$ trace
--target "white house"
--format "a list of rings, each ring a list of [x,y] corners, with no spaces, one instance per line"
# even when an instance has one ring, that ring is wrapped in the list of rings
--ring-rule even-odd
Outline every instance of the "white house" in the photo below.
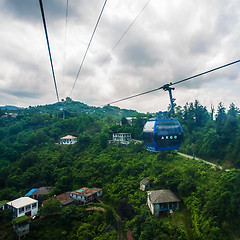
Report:
[[[71,144],[75,144],[77,141],[77,137],[71,135],[67,135],[67,136],[60,138],[60,144],[67,145]]]
[[[90,202],[91,201],[101,196],[102,194],[102,189],[96,188],[89,188],[83,187],[83,188],[76,190],[72,192],[70,192],[70,196],[75,199],[84,203]]]
[[[113,133],[113,141],[130,141],[131,139],[131,134],[129,133]]]
[[[19,198],[7,203],[7,207],[13,212],[13,218],[20,217],[24,215],[31,216],[33,216],[37,214],[38,210],[38,201],[29,197],[23,197]]]
[[[147,203],[153,215],[158,216],[159,216],[159,213],[163,211],[178,210],[179,208],[179,203],[180,201],[176,196],[171,190],[163,189],[164,190],[147,191]]]

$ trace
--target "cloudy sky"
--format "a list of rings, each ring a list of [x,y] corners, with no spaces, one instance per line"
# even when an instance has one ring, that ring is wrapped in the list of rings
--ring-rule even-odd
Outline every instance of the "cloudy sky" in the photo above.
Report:
[[[112,101],[157,88],[166,83],[174,82],[233,61],[240,60],[240,2],[236,0],[151,0],[114,50],[113,48],[149,0],[108,0],[99,24],[83,66],[71,95],[71,90],[95,25],[105,0],[69,0],[68,17],[66,25],[66,6],[67,0],[43,0],[44,7],[55,73],[60,98],[72,97],[75,101],[80,101],[90,105],[101,106]],[[7,105],[14,105],[24,107],[49,104],[57,101],[53,81],[43,25],[38,0],[0,0],[1,19],[0,24],[1,33],[0,42],[0,106]],[[240,63],[218,71],[175,86],[174,96],[177,104],[182,106],[187,102],[198,100],[209,109],[212,103],[216,109],[219,102],[223,102],[226,109],[233,101],[239,108],[240,72]],[[115,105],[122,108],[135,109],[141,112],[153,112],[166,109],[169,103],[168,94],[162,91],[157,92],[122,102]]]

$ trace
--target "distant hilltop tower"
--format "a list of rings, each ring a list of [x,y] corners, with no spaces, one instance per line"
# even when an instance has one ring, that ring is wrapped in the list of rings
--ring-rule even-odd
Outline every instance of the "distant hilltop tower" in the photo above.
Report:
[[[65,102],[71,102],[72,100],[72,98],[68,97],[67,96],[65,101],[65,99],[61,99],[62,103],[63,102],[67,101]]]
[[[66,97],[66,102],[71,102],[73,100],[69,97]]]

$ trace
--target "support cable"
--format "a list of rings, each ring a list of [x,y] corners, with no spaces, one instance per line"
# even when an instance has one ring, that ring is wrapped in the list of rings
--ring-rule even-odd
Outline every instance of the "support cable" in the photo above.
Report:
[[[100,20],[104,9],[107,2],[107,0],[105,0],[105,2],[104,3],[101,11],[96,24],[93,31],[92,35],[89,42],[85,53],[81,63],[77,74],[73,85],[70,93],[70,98],[72,94],[74,88],[79,75],[81,70],[87,54],[92,41],[94,35]]]
[[[50,61],[52,72],[54,84],[57,98],[57,99],[59,103],[59,96],[57,86],[56,80],[54,72],[53,64],[51,54],[50,46],[48,36],[46,23],[45,18],[44,11],[43,7],[42,0],[39,0],[40,7],[41,11],[42,19],[44,27],[45,33],[48,49]]]
[[[68,4],[69,0],[67,0],[66,7],[66,13],[65,28],[65,35],[64,44],[64,48],[63,63],[63,90],[64,88],[64,82],[65,78],[64,80],[65,75],[65,71],[66,55],[66,51],[67,35],[68,19]]]
[[[153,89],[145,92],[133,95],[129,97],[122,98],[122,99],[111,102],[106,105],[109,105],[115,103],[117,103],[126,100],[136,97],[140,96],[157,91],[161,89],[163,89],[167,87],[167,86],[171,86],[176,85],[178,84],[189,80],[195,78],[209,73],[229,66],[240,62],[240,58],[239,60],[234,61],[226,64],[209,70],[192,76],[175,82],[174,83],[166,84],[158,88]]]
[[[102,66],[107,60],[112,53],[118,45],[120,42],[122,40],[129,30],[139,17],[147,6],[151,0],[148,0],[147,2],[142,9],[134,19],[132,22],[124,32],[120,38],[116,43],[109,53],[105,58],[103,61],[104,62],[100,65]]]

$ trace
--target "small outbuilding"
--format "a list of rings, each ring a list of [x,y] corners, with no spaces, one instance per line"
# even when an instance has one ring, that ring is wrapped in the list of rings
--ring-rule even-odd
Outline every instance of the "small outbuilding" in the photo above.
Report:
[[[178,210],[180,201],[177,197],[171,190],[163,189],[164,190],[147,191],[147,203],[153,215],[158,216],[159,216],[159,213],[165,211],[170,211]]]
[[[77,143],[77,137],[71,135],[67,135],[61,138],[60,139],[60,144],[64,145],[68,145]]]
[[[13,229],[16,234],[17,234],[18,238],[19,239],[23,238],[29,233],[30,227],[29,220],[27,216],[25,214],[24,216],[16,218],[13,221],[12,219]]]
[[[150,187],[150,181],[147,179],[142,179],[140,182],[140,190],[145,191],[149,189]]]

